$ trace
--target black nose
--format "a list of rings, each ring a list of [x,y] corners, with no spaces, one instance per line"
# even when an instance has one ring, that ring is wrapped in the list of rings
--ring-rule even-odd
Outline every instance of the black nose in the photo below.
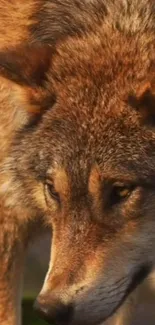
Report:
[[[72,317],[73,309],[73,305],[69,304],[70,305],[66,305],[60,302],[51,300],[49,299],[37,299],[34,304],[34,308],[37,312],[39,316],[50,324],[55,325],[69,325],[70,321]]]

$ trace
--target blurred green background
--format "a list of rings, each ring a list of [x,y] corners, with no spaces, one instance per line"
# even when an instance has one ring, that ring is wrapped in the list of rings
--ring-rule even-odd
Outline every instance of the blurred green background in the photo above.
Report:
[[[47,325],[47,323],[43,321],[40,320],[37,316],[33,310],[33,304],[34,300],[30,298],[27,298],[23,300],[22,309],[23,307],[23,325]]]
[[[47,325],[47,323],[39,319],[33,309],[34,301],[42,287],[44,280],[48,267],[50,251],[51,239],[50,233],[46,232],[34,241],[30,246],[28,251],[25,265],[24,286],[24,294],[22,306],[23,316],[23,321],[22,325]]]

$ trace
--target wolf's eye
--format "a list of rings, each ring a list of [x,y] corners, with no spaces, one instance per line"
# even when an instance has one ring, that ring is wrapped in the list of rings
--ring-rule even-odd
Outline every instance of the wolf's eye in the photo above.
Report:
[[[128,186],[121,184],[114,184],[114,185],[111,192],[110,199],[112,205],[115,204],[120,203],[122,200],[127,198],[131,193],[133,188],[131,187],[133,186]]]
[[[48,180],[46,183],[46,185],[49,195],[55,200],[59,202],[60,202],[60,197],[58,191],[57,193],[52,182]]]

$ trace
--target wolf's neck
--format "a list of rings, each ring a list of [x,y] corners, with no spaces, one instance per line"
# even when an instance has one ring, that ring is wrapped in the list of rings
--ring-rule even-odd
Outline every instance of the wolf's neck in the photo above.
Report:
[[[1,229],[0,238],[0,259],[1,263],[0,272],[0,322],[1,325],[21,325],[21,305],[23,272],[24,256],[25,248],[23,244],[23,235],[21,231],[18,227],[14,219],[14,222],[11,216],[7,213],[0,218]]]

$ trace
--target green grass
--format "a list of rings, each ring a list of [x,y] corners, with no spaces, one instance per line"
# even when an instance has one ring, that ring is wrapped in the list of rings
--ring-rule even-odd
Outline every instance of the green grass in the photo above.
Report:
[[[47,325],[47,323],[43,321],[42,321],[38,318],[36,314],[33,310],[33,306],[34,300],[30,298],[25,298],[23,301],[22,308],[23,306],[23,325]]]

